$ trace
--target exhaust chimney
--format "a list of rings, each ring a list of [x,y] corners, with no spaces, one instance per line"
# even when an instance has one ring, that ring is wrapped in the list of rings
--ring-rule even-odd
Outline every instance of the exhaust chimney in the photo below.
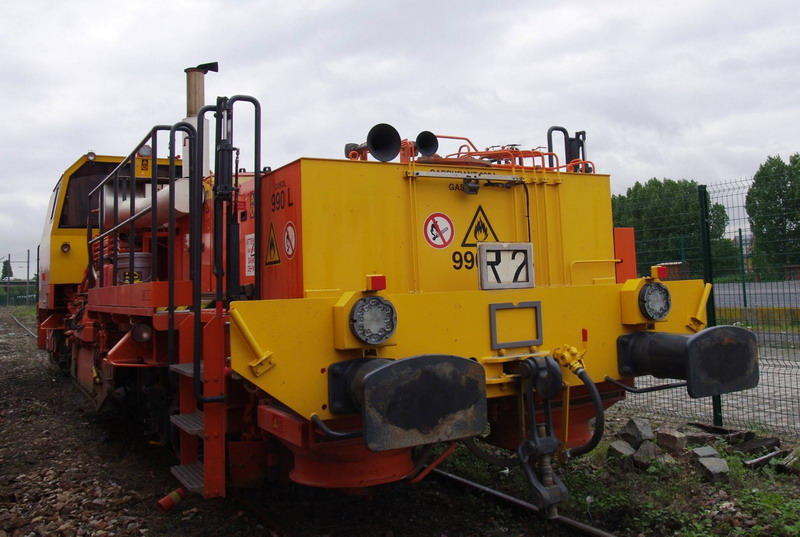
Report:
[[[185,69],[187,76],[187,81],[186,85],[187,91],[187,118],[196,117],[200,108],[205,104],[204,91],[204,75],[210,71],[218,72],[218,62],[201,64],[196,67],[192,67]]]
[[[186,68],[186,116],[185,121],[197,127],[197,118],[198,112],[205,104],[204,77],[209,71],[218,72],[218,62],[211,62],[192,67]],[[206,123],[204,131],[204,140],[200,141],[203,145],[203,160],[201,173],[204,177],[209,171],[209,161],[208,126]],[[182,176],[187,177],[189,173],[188,166],[188,149],[184,141],[183,162],[185,163]]]

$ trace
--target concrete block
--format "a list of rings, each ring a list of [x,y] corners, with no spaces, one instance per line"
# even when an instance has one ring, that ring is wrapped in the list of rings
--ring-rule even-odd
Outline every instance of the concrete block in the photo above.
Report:
[[[675,429],[667,427],[663,427],[656,433],[656,441],[658,445],[664,449],[673,453],[683,451],[686,447],[687,443],[687,439],[686,435]]]
[[[712,482],[728,482],[729,478],[728,474],[729,470],[727,463],[724,459],[717,457],[703,457],[696,460],[696,462],[701,469],[705,478],[706,479]]]
[[[646,469],[655,460],[664,454],[663,450],[650,440],[644,440],[634,454],[633,459],[634,464],[637,468]]]
[[[626,457],[632,456],[636,450],[626,442],[622,440],[618,440],[611,443],[608,450],[607,455],[608,458]]]
[[[607,453],[607,459],[618,464],[620,466],[624,468],[633,468],[633,460],[632,458],[636,450],[626,442],[622,440],[618,440],[610,443]]]
[[[650,424],[647,420],[640,418],[631,418],[620,431],[619,436],[633,447],[638,449],[644,440],[654,440],[654,435]]]
[[[718,453],[715,449],[710,446],[703,446],[692,449],[692,455],[697,458],[719,457]]]

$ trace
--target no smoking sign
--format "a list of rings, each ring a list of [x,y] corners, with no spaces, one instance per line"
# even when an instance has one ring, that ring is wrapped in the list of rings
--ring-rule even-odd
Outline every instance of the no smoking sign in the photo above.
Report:
[[[288,259],[291,259],[293,257],[296,250],[297,242],[297,233],[293,222],[289,221],[286,225],[284,232],[284,236],[283,241],[284,251]]]
[[[443,213],[432,213],[426,220],[424,224],[424,236],[429,245],[438,249],[445,248],[451,244],[454,234],[454,226],[452,221],[448,216]]]

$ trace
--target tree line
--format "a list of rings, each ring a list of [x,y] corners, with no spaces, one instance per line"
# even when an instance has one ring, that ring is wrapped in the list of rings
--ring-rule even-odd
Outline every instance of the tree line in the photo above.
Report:
[[[778,156],[770,156],[759,168],[749,186],[744,202],[750,230],[743,233],[743,244],[725,236],[731,232],[728,228],[730,218],[724,205],[712,199],[709,208],[709,231],[713,269],[715,274],[736,274],[744,269],[748,276],[763,280],[783,279],[786,269],[800,264],[800,154],[793,154],[787,163]],[[623,194],[612,196],[613,221],[616,227],[634,227],[636,232],[638,271],[646,275],[652,265],[671,262],[679,269],[679,277],[701,277],[703,272],[698,183],[693,180],[651,179],[645,182],[637,182]]]
[[[761,274],[763,279],[779,279],[784,276],[786,267],[800,265],[800,154],[794,153],[786,163],[778,156],[770,157],[761,165],[747,194],[746,205],[754,241],[752,253],[754,270]]]

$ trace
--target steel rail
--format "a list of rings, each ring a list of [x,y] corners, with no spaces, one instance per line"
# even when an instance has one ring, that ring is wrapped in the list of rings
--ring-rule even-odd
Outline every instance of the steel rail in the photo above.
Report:
[[[491,488],[450,473],[437,468],[431,471],[439,476],[489,494],[506,502],[536,513],[540,512],[539,508],[533,504]],[[576,530],[587,535],[599,537],[615,537],[615,535],[589,525],[562,515],[559,515],[551,520],[562,525]]]
[[[9,316],[21,327],[25,330],[26,330],[28,334],[32,337],[36,338],[38,336],[37,335],[19,321],[13,314],[9,313]]]

